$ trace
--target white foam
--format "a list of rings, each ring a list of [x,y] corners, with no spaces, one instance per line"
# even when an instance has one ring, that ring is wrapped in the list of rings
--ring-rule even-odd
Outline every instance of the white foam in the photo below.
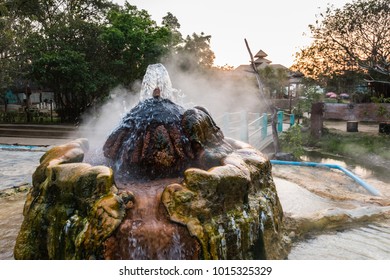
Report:
[[[168,73],[166,69],[163,64],[159,63],[157,64],[152,64],[148,66],[142,82],[140,94],[140,101],[143,101],[149,98],[152,98],[154,89],[159,88],[160,90],[160,98],[170,99],[171,101],[175,101],[175,94],[176,90],[172,88],[172,84]]]

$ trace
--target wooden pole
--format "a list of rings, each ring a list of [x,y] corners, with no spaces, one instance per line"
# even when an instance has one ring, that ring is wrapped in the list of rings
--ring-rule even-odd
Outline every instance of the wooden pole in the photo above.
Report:
[[[278,136],[277,127],[277,113],[278,111],[276,107],[271,103],[267,99],[264,93],[264,87],[261,80],[260,76],[255,65],[253,56],[248,43],[246,39],[244,39],[246,46],[250,56],[252,69],[253,69],[258,85],[260,93],[260,96],[262,100],[265,104],[267,108],[271,111],[272,114],[271,119],[271,124],[273,140],[274,150],[275,154],[279,153],[280,151],[280,144]]]
[[[321,138],[323,131],[323,116],[324,104],[321,102],[317,103],[313,103],[311,109],[311,114],[310,119],[311,123],[310,128],[311,132],[311,136],[316,139],[317,139]]]

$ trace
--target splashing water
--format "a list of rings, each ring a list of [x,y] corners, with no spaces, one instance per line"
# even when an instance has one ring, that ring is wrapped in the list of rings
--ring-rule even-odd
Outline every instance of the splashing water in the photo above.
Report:
[[[177,91],[176,89],[173,89],[169,75],[165,67],[160,63],[156,64],[152,64],[148,66],[142,82],[140,94],[140,102],[153,97],[153,92],[156,88],[160,88],[160,98],[170,99],[171,101],[175,101],[175,96],[174,96]]]
[[[162,179],[149,182],[134,181],[125,183],[120,181],[117,182],[118,189],[127,190],[134,193],[135,200],[118,229],[106,242],[107,244],[105,255],[105,259],[158,260],[165,260],[194,259],[198,258],[197,247],[197,241],[192,237],[184,226],[171,222],[166,215],[166,211],[161,202],[161,195],[166,185],[179,182],[179,179]]]
[[[219,234],[221,238],[220,243],[220,253],[223,258],[223,259],[227,259],[227,244],[225,236],[225,231],[222,225],[220,223],[218,230]]]

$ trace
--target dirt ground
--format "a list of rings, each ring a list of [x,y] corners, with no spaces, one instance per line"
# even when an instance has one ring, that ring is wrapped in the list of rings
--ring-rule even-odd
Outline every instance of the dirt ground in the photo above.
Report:
[[[365,133],[374,135],[378,135],[379,133],[379,125],[378,123],[360,122],[358,124],[358,133],[362,132]],[[335,129],[339,131],[347,133],[346,128],[346,121],[331,121],[328,120],[324,121],[324,127],[330,129]],[[350,133],[357,133],[355,132],[347,132]]]

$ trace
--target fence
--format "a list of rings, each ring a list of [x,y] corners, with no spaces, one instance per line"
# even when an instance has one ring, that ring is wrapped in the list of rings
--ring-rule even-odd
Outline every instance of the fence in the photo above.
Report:
[[[42,103],[31,105],[28,109],[24,106],[19,105],[15,104],[8,104],[7,107],[4,105],[0,105],[0,123],[49,123],[58,122],[55,104],[54,102]]]
[[[272,142],[272,132],[270,114],[251,113],[244,111],[240,111],[242,112],[226,113],[216,119],[216,121],[220,126],[225,136],[231,138],[238,139],[244,142],[248,143],[257,148],[260,149],[264,148],[268,142]],[[292,114],[287,114],[282,111],[277,111],[277,130],[279,134],[295,124],[295,116]]]

